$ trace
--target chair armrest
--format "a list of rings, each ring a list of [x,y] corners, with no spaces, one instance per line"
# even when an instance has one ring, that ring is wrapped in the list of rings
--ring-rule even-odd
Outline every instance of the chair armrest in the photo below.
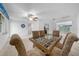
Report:
[[[63,47],[63,43],[62,45],[59,41],[56,45],[56,47],[62,49]]]
[[[62,50],[56,47],[54,47],[54,49],[52,51],[51,55],[54,56],[61,56],[61,54],[60,54]]]

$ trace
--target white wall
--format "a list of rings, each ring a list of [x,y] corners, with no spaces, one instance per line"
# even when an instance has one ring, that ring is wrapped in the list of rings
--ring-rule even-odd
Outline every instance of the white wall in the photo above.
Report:
[[[41,29],[39,25],[39,20],[35,21],[31,21],[31,27],[32,31],[39,31]]]
[[[78,33],[77,27],[78,29],[77,25],[78,26],[77,22],[78,23],[77,19],[78,19],[77,15],[72,15],[68,18],[62,19],[63,18],[58,19],[57,18],[54,22],[53,19],[48,19],[50,20],[44,19],[39,19],[39,21],[30,21],[32,22],[28,21],[21,21],[23,20],[17,21],[19,20],[15,21],[11,21],[10,30],[11,28],[10,35],[11,35],[15,33],[18,33],[20,36],[25,37],[29,35],[28,32],[29,30],[28,27],[29,29],[28,24],[31,23],[31,29],[30,27],[31,30],[30,31],[35,31],[41,29],[39,30],[44,30],[44,26],[45,24],[49,24],[49,30],[50,32],[48,33],[52,33],[52,31],[56,29],[56,22],[61,22],[68,21],[72,21],[72,32],[77,33]],[[25,28],[21,28],[21,24],[25,24],[27,26]],[[25,18],[25,20],[26,20],[26,19]]]
[[[44,26],[45,24],[49,24],[49,30],[50,32],[48,33],[52,33],[53,29],[55,29],[55,24],[51,18],[51,20],[47,20],[43,19],[42,21],[42,19],[38,19],[38,21],[29,21],[26,19],[22,19],[24,20],[12,20],[10,23],[10,36],[13,34],[17,33],[18,34],[22,37],[24,38],[28,38],[30,34],[27,32],[32,31],[44,30]],[[25,28],[21,28],[21,24],[25,24],[27,26]],[[31,24],[31,28],[29,28],[29,26],[27,25]],[[32,32],[31,35],[32,37]]]
[[[10,36],[13,34],[17,34],[21,36],[23,38],[27,38],[28,34],[28,22],[27,21],[23,21],[19,20],[21,21],[17,20],[12,21],[14,20],[12,20],[10,23]],[[25,24],[25,28],[23,28],[22,29],[21,24]]]

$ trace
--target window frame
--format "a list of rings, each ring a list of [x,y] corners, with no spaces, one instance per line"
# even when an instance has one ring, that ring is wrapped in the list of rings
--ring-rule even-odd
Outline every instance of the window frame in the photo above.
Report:
[[[59,30],[59,25],[63,25],[61,26],[65,25],[71,25],[72,27],[72,21],[70,20],[66,20],[68,21],[56,22],[56,30]],[[64,33],[64,34],[68,32],[63,32],[63,31],[60,33]],[[72,30],[69,31],[72,32]],[[71,23],[69,23],[69,22],[70,22]],[[67,24],[67,23],[68,23],[68,24]]]
[[[2,34],[6,32],[6,29],[5,31],[6,28],[4,30],[3,27],[6,27],[6,23],[5,25],[3,22],[5,22],[6,18],[0,10],[1,17],[2,18],[3,16],[4,20],[2,22],[2,20],[1,18],[2,23],[4,24],[2,24],[2,28],[0,34],[0,35],[4,35]]]

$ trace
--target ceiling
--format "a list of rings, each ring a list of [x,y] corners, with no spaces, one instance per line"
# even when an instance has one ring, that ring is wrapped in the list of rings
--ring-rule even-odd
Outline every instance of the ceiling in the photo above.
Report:
[[[38,16],[40,20],[41,19],[51,19],[55,18],[64,17],[65,19],[65,17],[73,15],[78,13],[79,11],[79,3],[6,3],[4,4],[10,16],[10,19],[16,20],[14,19],[19,19],[19,20],[24,18],[30,13],[31,13]]]

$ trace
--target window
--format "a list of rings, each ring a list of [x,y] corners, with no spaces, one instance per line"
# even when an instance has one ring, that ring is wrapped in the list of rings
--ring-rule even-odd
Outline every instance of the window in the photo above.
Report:
[[[2,25],[1,14],[0,15],[0,31],[1,33]]]
[[[5,23],[4,16],[3,18],[2,14],[0,14],[0,33],[4,33],[6,28],[5,27],[6,24]]]
[[[72,21],[68,21],[64,22],[61,22],[57,23],[57,29],[62,33],[67,33],[72,31]]]

